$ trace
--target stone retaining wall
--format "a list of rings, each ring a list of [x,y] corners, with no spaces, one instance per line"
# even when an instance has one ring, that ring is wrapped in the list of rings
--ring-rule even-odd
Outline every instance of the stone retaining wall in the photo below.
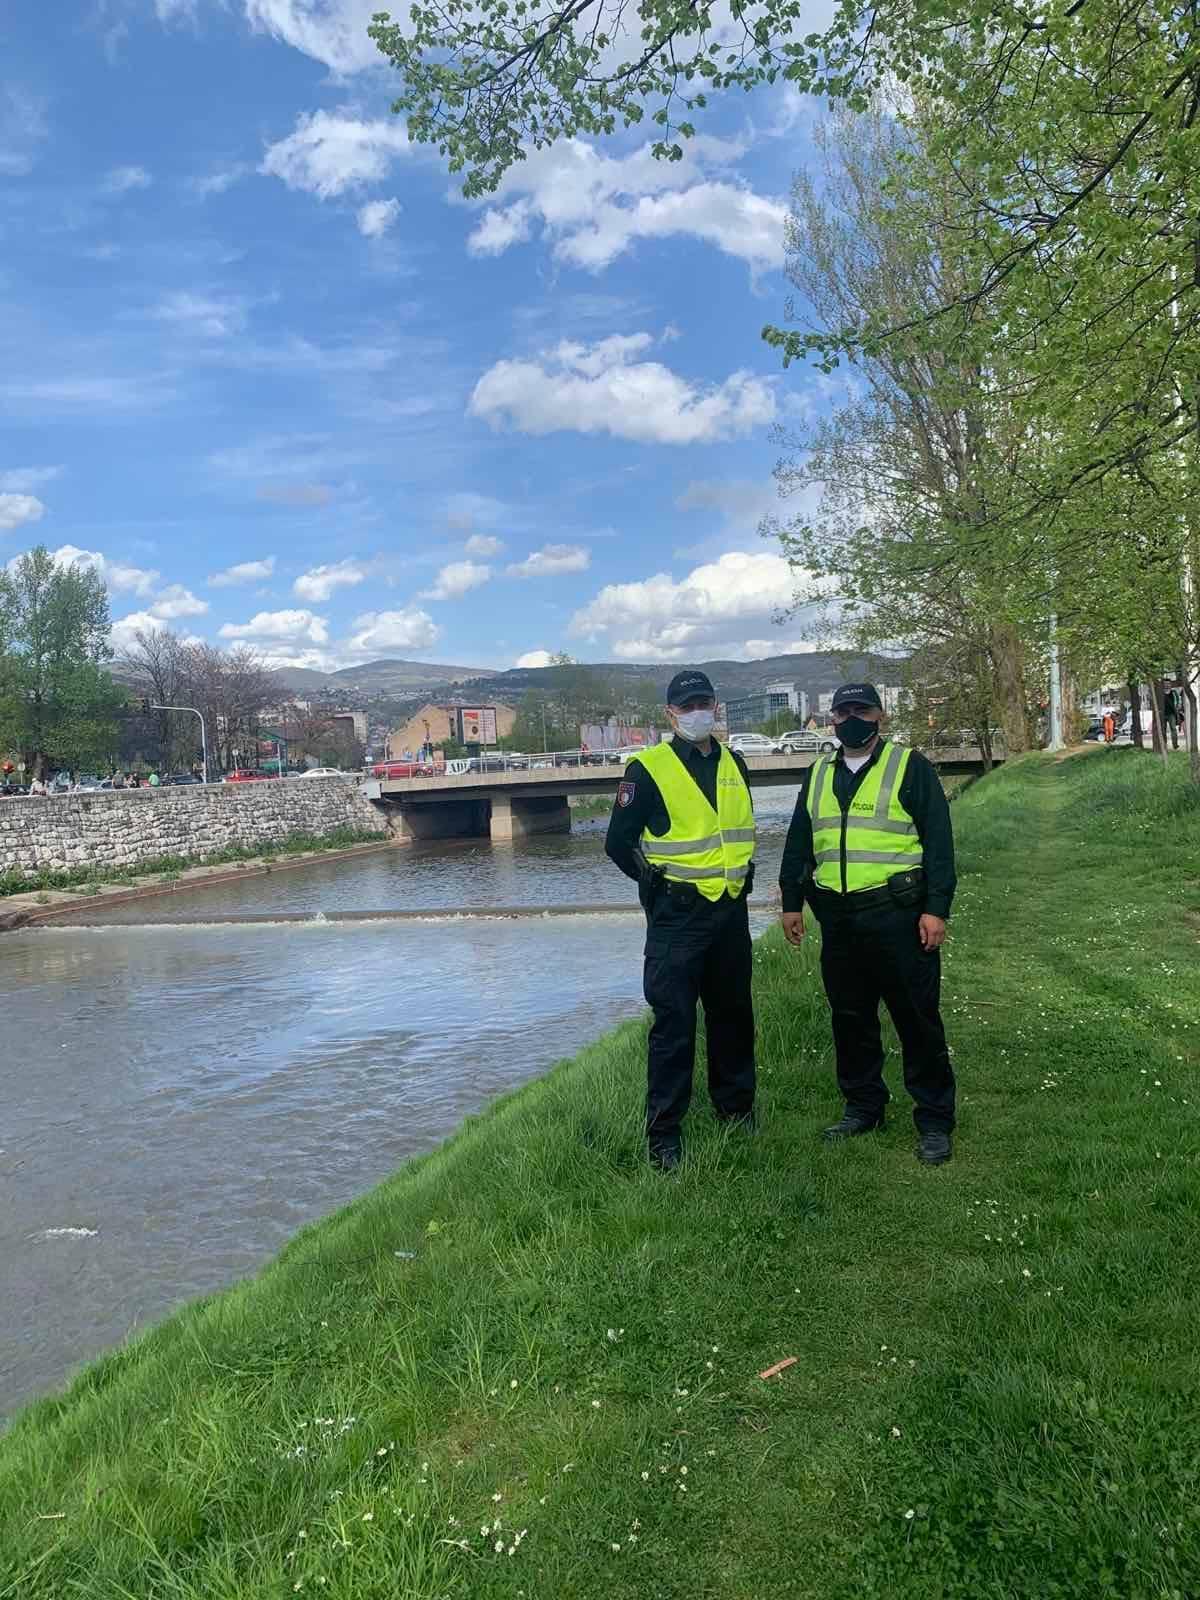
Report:
[[[94,867],[130,867],[168,855],[202,861],[230,847],[265,847],[300,833],[324,838],[345,827],[386,837],[391,832],[385,814],[362,795],[355,779],[333,777],[99,792],[53,797],[0,798],[0,875],[14,872],[31,877],[42,871],[66,871]]]

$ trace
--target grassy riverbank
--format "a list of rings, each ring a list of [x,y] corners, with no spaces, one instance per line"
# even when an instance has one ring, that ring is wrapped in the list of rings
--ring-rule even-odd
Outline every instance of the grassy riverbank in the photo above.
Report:
[[[814,1134],[836,1105],[813,945],[796,955],[770,935],[757,954],[763,1128],[756,1140],[725,1134],[697,1104],[684,1171],[665,1181],[642,1167],[639,1133],[644,1027],[628,1024],[471,1124],[444,1148],[297,1239],[260,1279],[200,1304],[84,1372],[65,1398],[33,1406],[0,1444],[1,1600],[249,1600],[300,1593],[350,1600],[853,1600],[1182,1600],[1200,1593],[1200,1376],[1193,1353],[1200,1278],[1197,1119],[1200,812],[1183,768],[1126,750],[1064,760],[1027,759],[975,785],[954,804],[963,883],[947,957],[946,1009],[963,1092],[956,1161],[934,1172],[917,1167],[903,1101],[885,1135],[826,1150]],[[789,1355],[798,1362],[769,1382],[757,1373]]]

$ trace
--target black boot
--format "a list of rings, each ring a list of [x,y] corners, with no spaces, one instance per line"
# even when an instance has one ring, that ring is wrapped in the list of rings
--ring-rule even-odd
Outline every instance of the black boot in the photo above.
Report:
[[[717,1122],[723,1126],[744,1134],[754,1134],[757,1130],[757,1119],[755,1114],[753,1110],[746,1113],[734,1114],[717,1113]]]
[[[952,1144],[949,1132],[940,1130],[931,1130],[918,1133],[917,1159],[924,1164],[934,1166],[944,1164],[952,1158]]]
[[[868,1114],[854,1111],[848,1108],[839,1122],[823,1129],[822,1138],[828,1142],[838,1142],[884,1128],[884,1119],[882,1115],[873,1118]]]
[[[672,1142],[654,1142],[649,1145],[649,1160],[652,1167],[663,1173],[671,1173],[677,1169],[682,1159],[681,1144],[677,1141]]]

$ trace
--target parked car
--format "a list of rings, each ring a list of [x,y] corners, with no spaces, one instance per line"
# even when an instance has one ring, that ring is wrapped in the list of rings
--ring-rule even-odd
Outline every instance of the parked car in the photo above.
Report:
[[[240,768],[232,771],[224,775],[223,781],[227,783],[237,783],[259,781],[264,780],[273,775],[260,769]]]
[[[371,769],[371,775],[376,778],[396,780],[431,774],[434,770],[433,766],[414,761],[382,761],[374,764]]]
[[[326,767],[314,767],[295,775],[306,778],[336,776],[345,776],[341,769]]]
[[[813,730],[794,730],[779,736],[776,746],[780,753],[793,754],[810,752],[831,753],[837,749],[836,743],[828,734]]]
[[[746,756],[763,756],[778,753],[778,745],[766,735],[751,733],[740,733],[729,736],[728,746],[731,750]]]
[[[192,773],[177,773],[166,776],[161,780],[164,785],[170,786],[193,785],[202,785],[203,780]]]

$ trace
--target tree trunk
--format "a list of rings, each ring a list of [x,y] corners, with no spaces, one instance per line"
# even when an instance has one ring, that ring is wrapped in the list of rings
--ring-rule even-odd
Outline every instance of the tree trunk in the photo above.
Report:
[[[1179,672],[1185,709],[1185,741],[1189,756],[1190,775],[1193,783],[1200,785],[1200,730],[1197,725],[1197,698],[1188,673],[1188,662],[1180,663]]]
[[[1144,749],[1144,734],[1141,716],[1140,685],[1136,680],[1130,679],[1127,684],[1130,696],[1131,736],[1133,744],[1140,749]]]
[[[1167,759],[1167,749],[1164,725],[1161,681],[1153,676],[1150,681],[1152,704],[1152,734],[1153,748],[1156,754],[1160,754],[1165,766]]]
[[[1028,751],[1031,745],[1027,720],[1022,643],[1015,628],[1008,622],[995,622],[991,625],[989,644],[995,700],[1008,755],[1016,755]]]

